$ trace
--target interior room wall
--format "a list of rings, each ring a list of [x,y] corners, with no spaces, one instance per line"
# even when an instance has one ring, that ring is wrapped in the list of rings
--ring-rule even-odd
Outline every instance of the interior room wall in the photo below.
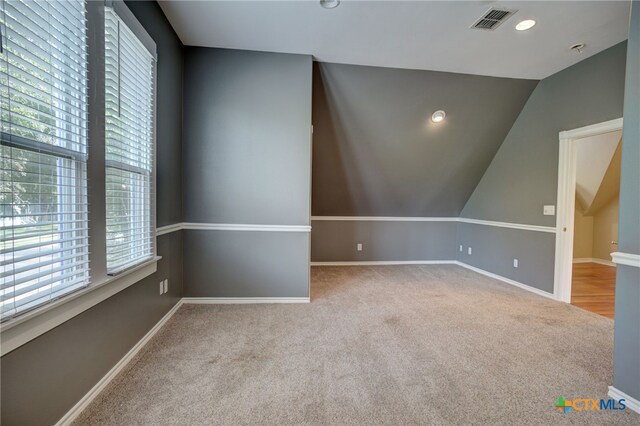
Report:
[[[542,80],[536,87],[461,213],[461,217],[509,223],[555,227],[556,217],[543,215],[543,205],[556,205],[557,195],[559,140],[559,132],[622,117],[627,43],[623,42]],[[532,246],[528,251],[520,253],[518,269],[512,266],[503,270],[500,275],[548,292],[553,292],[553,281],[555,234],[544,231],[539,238],[541,246]],[[481,225],[464,226],[464,232],[458,232],[458,243],[468,247],[470,240],[476,241],[473,252],[482,253],[492,252],[492,258],[512,260],[515,246],[506,240],[496,245],[496,237],[489,238],[488,233],[503,234],[503,229]],[[462,252],[458,260],[481,268],[479,257]],[[513,241],[524,241],[535,231],[525,230],[513,230],[519,234]],[[498,274],[499,264],[485,263],[483,269]],[[534,261],[539,269],[532,274],[526,273],[524,267]],[[549,253],[544,263],[540,263],[537,253],[546,249]],[[487,234],[487,238],[478,238],[476,234]],[[539,281],[540,274],[546,277],[544,282]]]
[[[640,321],[640,186],[640,109],[640,1],[634,0],[632,4],[626,77],[624,109],[624,119],[621,176],[619,206],[620,204],[618,251],[636,259],[635,264],[618,264],[616,274],[616,290],[614,336],[614,373],[613,384],[616,389],[640,402],[640,334],[638,325]]]
[[[1,425],[35,425],[54,424],[78,401],[174,306],[182,296],[182,236],[179,231],[158,237],[158,255],[163,257],[158,263],[157,272],[2,357],[0,362],[1,390]],[[157,88],[157,222],[159,226],[181,222],[181,189],[180,168],[182,104],[182,45],[156,2],[133,2],[126,3],[155,41],[158,53]],[[169,294],[159,295],[158,282],[169,278]]]
[[[576,205],[574,219],[574,233],[573,256],[574,259],[587,259],[593,257],[593,242],[594,220],[593,216],[585,216]]]
[[[593,217],[593,240],[592,253],[594,258],[611,261],[611,253],[617,251],[617,245],[610,243],[618,240],[619,197],[613,197],[610,201],[596,212]]]
[[[315,63],[313,83],[313,147],[312,210],[314,216],[385,217],[457,217],[538,81],[468,75],[451,73],[323,63]],[[455,224],[444,222],[342,221],[314,220],[312,234],[312,261],[382,260],[435,260],[447,255],[451,261],[455,242]],[[446,120],[438,124],[431,122],[431,114],[440,108],[447,112]],[[364,243],[362,252],[355,251],[357,241]]]
[[[185,52],[184,89],[183,204],[185,222],[200,224],[201,229],[184,231],[185,275],[185,297],[309,297],[309,233],[302,231],[291,232],[291,227],[308,227],[310,223],[311,129],[312,56],[206,48],[186,47]],[[271,230],[247,230],[246,225],[260,225]],[[228,224],[245,226],[243,230],[229,230]]]

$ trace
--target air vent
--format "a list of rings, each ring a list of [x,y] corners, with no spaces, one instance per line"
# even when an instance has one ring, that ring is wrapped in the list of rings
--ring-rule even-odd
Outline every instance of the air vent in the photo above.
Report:
[[[515,10],[493,8],[488,11],[470,27],[474,29],[487,30],[494,30],[516,12]]]

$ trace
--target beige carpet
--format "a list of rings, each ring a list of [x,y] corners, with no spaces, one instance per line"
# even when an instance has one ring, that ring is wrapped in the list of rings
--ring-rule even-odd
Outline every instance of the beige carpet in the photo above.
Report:
[[[387,424],[391,425],[410,424],[640,424],[640,415],[630,412],[558,412],[553,408],[557,398],[605,398],[612,379],[612,321],[572,306],[548,300],[454,265],[432,266],[312,267],[312,304],[291,305],[185,305],[77,420],[77,424],[149,425],[244,424]]]

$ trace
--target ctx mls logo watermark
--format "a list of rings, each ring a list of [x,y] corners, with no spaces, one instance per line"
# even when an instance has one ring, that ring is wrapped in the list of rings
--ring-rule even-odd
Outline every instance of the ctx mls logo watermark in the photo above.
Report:
[[[560,396],[555,404],[555,408],[565,414],[571,410],[580,411],[590,411],[625,410],[626,408],[625,399],[613,400],[615,399],[599,399],[579,398],[571,400],[567,400],[562,396]]]

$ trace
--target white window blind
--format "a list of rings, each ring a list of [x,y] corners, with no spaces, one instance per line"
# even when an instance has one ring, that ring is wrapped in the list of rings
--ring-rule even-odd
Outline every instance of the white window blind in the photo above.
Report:
[[[133,32],[111,8],[105,8],[105,36],[106,158],[106,205],[107,273],[115,274],[154,256],[154,222],[152,205],[154,144],[154,73],[155,59]]]
[[[3,320],[86,286],[89,282],[87,188],[86,174],[87,146],[87,53],[86,6],[83,1],[40,1],[0,0],[0,29],[2,33],[0,59],[0,313]]]

